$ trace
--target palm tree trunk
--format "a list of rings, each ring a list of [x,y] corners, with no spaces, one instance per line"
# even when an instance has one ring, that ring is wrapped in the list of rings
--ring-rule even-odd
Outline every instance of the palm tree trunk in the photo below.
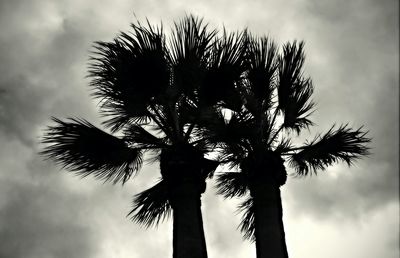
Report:
[[[206,175],[203,174],[204,170],[202,162],[204,158],[202,153],[195,150],[190,146],[177,146],[175,149],[163,150],[161,154],[160,166],[162,177],[167,181],[169,199],[173,212],[173,258],[207,258],[206,244],[205,240],[201,210],[201,194],[205,191],[206,183]]]
[[[255,223],[256,250],[257,258],[288,258],[288,254],[285,239],[285,235],[282,217],[282,206],[279,186],[273,183],[261,183],[253,186],[251,192],[254,201]]]
[[[202,219],[200,194],[196,186],[187,182],[176,187],[173,192],[173,197],[171,198],[171,202],[173,210],[173,258],[207,258],[206,246]]]

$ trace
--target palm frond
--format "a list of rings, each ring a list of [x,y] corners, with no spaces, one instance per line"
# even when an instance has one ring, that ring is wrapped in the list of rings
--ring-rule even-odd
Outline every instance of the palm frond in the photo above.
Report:
[[[220,150],[218,160],[223,163],[227,163],[230,162],[231,167],[238,165],[242,159],[246,156],[247,148],[250,148],[249,142],[248,138],[252,136],[254,129],[252,117],[249,113],[238,113],[234,112],[229,120],[226,119],[221,111],[216,111],[209,119],[200,125],[203,127],[201,132],[205,141],[209,144],[214,144]]]
[[[102,112],[105,116],[109,118],[104,124],[110,127],[114,131],[121,129],[127,123],[131,121],[142,120],[147,118],[147,107],[150,100],[166,90],[170,80],[170,66],[167,57],[165,46],[165,41],[162,28],[145,27],[140,24],[132,24],[133,33],[121,33],[113,42],[96,42],[94,46],[95,50],[90,58],[89,71],[89,75],[92,79],[90,84],[93,89],[93,96],[100,99]]]
[[[334,163],[341,161],[345,162],[350,166],[353,161],[369,154],[369,147],[366,145],[372,140],[366,136],[367,132],[363,132],[362,127],[356,130],[349,128],[347,124],[345,125],[341,125],[338,129],[334,129],[333,125],[328,132],[322,136],[320,135],[309,143],[306,142],[304,146],[299,148],[300,151],[290,156],[290,163],[296,170],[297,175],[303,176],[312,172],[316,173],[319,169],[323,170]]]
[[[302,69],[305,57],[303,49],[304,47],[304,41],[298,44],[295,40],[292,44],[286,44],[283,49],[283,55],[279,58],[278,75],[278,83],[277,87],[278,91],[278,108],[284,115],[284,120],[283,125],[285,128],[292,129],[299,133],[301,129],[309,127],[312,123],[308,118],[312,111],[314,104],[311,99],[311,96],[313,92],[313,87],[311,79],[303,79]]]
[[[161,222],[169,218],[172,212],[171,206],[168,200],[168,192],[167,185],[165,181],[162,180],[152,187],[138,194],[134,197],[133,204],[133,209],[128,215],[133,221],[139,224],[143,225],[147,228],[153,226],[157,226]]]
[[[222,164],[228,164],[228,169],[232,169],[241,165],[242,160],[247,156],[248,151],[242,144],[238,143],[223,143],[217,146],[220,148],[219,153],[217,160]]]
[[[284,119],[283,126],[290,129],[294,130],[299,134],[302,129],[307,128],[312,125],[313,125],[312,121],[307,118],[312,114],[312,110],[315,105],[311,100],[311,96],[313,92],[312,80],[308,79],[303,81],[299,82],[292,94],[289,98],[288,103],[284,110]]]
[[[170,52],[170,59],[173,66],[173,73],[174,89],[171,89],[171,97],[177,97],[181,93],[193,93],[193,90],[199,88],[203,80],[204,73],[207,65],[207,59],[209,55],[211,44],[216,34],[215,30],[209,30],[208,25],[203,22],[204,21],[191,15],[186,17],[174,26],[169,46]]]
[[[185,97],[180,100],[178,108],[180,127],[188,130],[185,130],[186,139],[189,139],[195,126],[198,124],[199,120],[204,120],[204,118],[207,114],[205,112],[202,107],[200,107],[191,99],[187,97]],[[190,124],[189,128],[185,128],[185,127]]]
[[[145,149],[159,149],[164,148],[168,146],[165,139],[157,137],[141,126],[136,124],[134,124],[127,127],[124,131],[124,140],[128,142],[132,145],[138,148]]]
[[[246,200],[241,203],[238,207],[238,211],[239,213],[243,213],[241,221],[238,227],[242,233],[243,234],[243,238],[246,239],[251,240],[253,243],[256,239],[255,238],[255,219],[254,202],[253,198],[249,195]]]
[[[142,153],[140,149],[130,148],[126,141],[111,135],[99,129],[85,120],[77,119],[71,119],[65,122],[55,118],[52,119],[57,125],[48,127],[41,143],[48,144],[40,154],[52,160],[61,165],[65,168],[83,177],[92,175],[96,178],[106,181],[111,181],[114,183],[120,182],[125,183],[131,176],[135,172],[139,170],[142,164]]]
[[[215,117],[219,115],[217,110],[211,107],[198,106],[186,105],[186,107],[182,107],[180,111],[180,117],[183,123],[184,122],[188,124],[185,127],[185,139],[192,145],[204,153],[213,151],[217,143],[208,138],[209,136],[214,135],[210,129],[211,127],[215,127],[217,123],[221,122]]]
[[[149,110],[149,113],[155,123],[154,128],[157,132],[163,135],[166,135],[168,139],[172,141],[172,140],[177,139],[176,138],[179,133],[177,130],[176,125],[178,121],[174,119],[172,113],[176,114],[175,110],[172,110],[171,104],[172,105],[174,105],[173,102],[165,102],[167,103],[155,104],[157,103],[152,103]]]
[[[278,65],[277,58],[277,48],[274,42],[266,37],[257,38],[255,37],[250,37],[250,40],[248,54],[248,72],[247,77],[252,95],[260,104],[265,111],[272,106],[272,96],[275,86],[275,76]]]
[[[217,183],[216,188],[217,186],[217,194],[224,196],[224,198],[242,197],[243,196],[247,193],[248,187],[248,182],[247,178],[245,174],[240,172],[225,172],[225,173],[218,174],[216,179]]]
[[[292,148],[292,144],[290,139],[288,138],[282,138],[280,142],[276,145],[274,153],[275,152],[280,154],[285,153],[291,150]]]
[[[245,35],[245,32],[239,33],[231,33],[229,34],[224,30],[222,37],[215,41],[212,48],[207,71],[205,77],[204,86],[202,84],[200,100],[207,105],[212,105],[221,101],[224,106],[233,110],[237,110],[241,108],[242,104],[242,100],[240,95],[236,88],[236,84],[240,81],[246,69],[244,61],[245,61],[246,47],[247,43]]]

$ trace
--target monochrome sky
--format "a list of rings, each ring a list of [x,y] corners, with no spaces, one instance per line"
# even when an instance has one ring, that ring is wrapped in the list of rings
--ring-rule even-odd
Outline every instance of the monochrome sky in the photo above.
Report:
[[[133,195],[152,185],[159,176],[157,165],[145,166],[139,175],[122,187],[102,183],[89,178],[82,180],[46,161],[37,154],[42,146],[38,143],[43,130],[50,122],[50,117],[83,117],[96,124],[101,123],[96,104],[89,96],[87,73],[88,54],[94,41],[112,39],[120,31],[128,31],[130,22],[147,18],[153,23],[163,22],[165,28],[189,13],[203,17],[214,26],[234,31],[246,28],[259,35],[268,35],[280,44],[296,39],[305,41],[306,59],[305,72],[312,77],[315,87],[314,99],[317,103],[317,108],[312,117],[317,126],[301,135],[301,140],[312,139],[317,132],[325,132],[334,124],[348,123],[357,128],[363,125],[373,139],[371,145],[371,156],[356,163],[354,167],[339,164],[315,176],[304,178],[291,178],[282,189],[285,227],[290,258],[374,258],[379,257],[394,258],[399,257],[399,8],[397,0],[323,0],[299,0],[199,1],[195,0],[141,1],[116,0],[112,1],[44,0],[1,0],[0,5],[0,258],[147,258],[172,256],[172,228],[171,221],[147,230],[129,221],[125,216],[129,211]],[[235,214],[237,200],[224,201],[214,193],[213,182],[209,182],[202,206],[209,257],[229,258],[255,257],[254,244],[243,240],[236,228],[241,217]]]

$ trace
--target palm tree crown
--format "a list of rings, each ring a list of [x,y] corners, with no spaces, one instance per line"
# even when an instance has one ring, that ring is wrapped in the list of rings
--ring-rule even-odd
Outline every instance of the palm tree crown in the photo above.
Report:
[[[206,129],[203,132],[208,141],[216,143],[219,151],[219,162],[229,164],[230,168],[240,167],[240,172],[228,172],[220,173],[217,177],[217,192],[227,198],[238,197],[246,197],[243,203],[239,205],[239,210],[244,213],[240,226],[245,238],[256,239],[255,232],[255,215],[254,200],[258,187],[265,188],[265,184],[275,185],[278,189],[286,182],[287,176],[285,163],[293,167],[296,175],[305,176],[326,168],[336,162],[343,161],[350,165],[356,160],[368,154],[368,148],[366,144],[370,141],[362,127],[353,130],[347,123],[337,127],[333,126],[324,134],[318,136],[300,146],[295,146],[290,137],[313,125],[310,116],[314,111],[315,104],[312,100],[313,87],[312,80],[304,76],[303,67],[305,57],[303,42],[286,43],[280,51],[274,42],[266,37],[256,37],[246,32],[246,53],[243,60],[243,66],[247,68],[236,85],[235,92],[243,100],[240,108],[235,110],[217,109],[212,119],[204,125]]]
[[[284,45],[281,52],[268,37],[255,37],[246,31],[239,33],[216,32],[201,20],[190,15],[173,25],[171,37],[166,38],[162,26],[155,27],[138,22],[133,24],[131,33],[122,33],[111,42],[96,42],[90,59],[89,74],[93,96],[100,100],[100,110],[106,119],[103,124],[112,132],[107,133],[83,119],[73,118],[64,121],[54,117],[55,125],[48,127],[43,138],[46,145],[41,154],[83,177],[90,175],[102,180],[123,184],[139,171],[147,154],[160,162],[161,179],[157,184],[135,196],[130,216],[135,221],[146,226],[155,225],[169,216],[172,210],[183,216],[197,214],[196,223],[202,224],[200,209],[200,196],[204,191],[207,177],[211,177],[219,162],[241,168],[240,173],[233,172],[221,173],[217,178],[218,193],[228,198],[236,196],[248,196],[239,208],[245,211],[240,227],[246,238],[254,238],[257,233],[255,222],[265,200],[265,185],[273,186],[272,193],[286,182],[287,176],[285,162],[293,167],[296,174],[302,176],[322,170],[338,161],[345,161],[350,165],[355,160],[368,154],[367,144],[370,140],[362,129],[351,129],[347,124],[332,128],[327,132],[300,146],[295,146],[289,136],[313,125],[310,116],[314,109],[312,80],[303,76],[304,52],[304,43],[295,41]],[[180,235],[177,243],[174,239],[174,248],[180,249],[173,257],[187,257],[189,249],[183,250],[189,242],[180,234],[192,225],[177,219],[174,223],[174,237]],[[203,156],[216,148],[219,152],[218,162],[207,159]],[[206,257],[206,251],[202,251],[192,257]],[[276,199],[280,205],[280,195],[278,191]],[[200,233],[192,239],[205,237]]]
[[[195,185],[197,195],[205,191],[205,179],[211,176],[219,163],[204,158],[204,154],[212,150],[215,145],[204,139],[200,125],[212,115],[215,106],[234,108],[241,100],[228,95],[234,93],[235,85],[240,79],[243,72],[242,59],[244,52],[244,33],[219,33],[215,30],[211,30],[202,20],[192,16],[188,16],[173,25],[171,37],[167,39],[161,26],[156,27],[138,22],[133,24],[131,33],[122,33],[111,42],[96,42],[90,60],[89,73],[92,95],[100,101],[100,110],[106,119],[103,124],[112,132],[107,133],[85,120],[74,118],[65,121],[54,118],[55,125],[49,126],[45,133],[43,141],[46,145],[41,154],[83,177],[91,175],[101,180],[124,184],[132,175],[140,170],[146,153],[152,155],[150,161],[159,160],[162,179],[152,187],[135,196],[133,209],[130,215],[133,220],[146,226],[154,225],[166,218],[170,214],[177,197],[186,184]]]

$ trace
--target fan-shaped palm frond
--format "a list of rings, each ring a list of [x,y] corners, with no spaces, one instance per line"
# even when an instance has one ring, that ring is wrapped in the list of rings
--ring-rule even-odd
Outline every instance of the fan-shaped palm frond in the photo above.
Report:
[[[275,74],[278,66],[276,46],[275,43],[266,37],[257,38],[255,37],[250,37],[250,40],[248,54],[248,71],[247,78],[249,82],[251,96],[255,98],[259,107],[254,112],[261,112],[261,110],[266,110],[272,107],[272,96],[275,86]]]
[[[241,203],[238,207],[238,211],[239,213],[243,213],[241,221],[238,227],[242,233],[244,239],[248,239],[252,241],[255,241],[255,219],[254,202],[253,198],[249,195],[246,200]]]
[[[289,101],[284,110],[284,118],[283,127],[295,130],[299,134],[302,128],[307,128],[313,124],[308,118],[312,111],[314,104],[310,99],[313,92],[313,88],[311,80],[307,79],[308,80],[299,81],[298,84],[289,99]]]
[[[166,90],[170,80],[170,68],[165,47],[165,39],[161,28],[144,27],[140,24],[132,24],[133,32],[130,34],[122,33],[112,42],[95,42],[95,50],[90,60],[89,73],[89,77],[93,78],[90,85],[93,87],[93,95],[101,100],[103,113],[110,118],[105,123],[106,126],[110,126],[113,131],[120,130],[127,122],[146,119],[148,115],[147,109],[150,100]]]
[[[215,41],[211,49],[209,63],[208,65],[204,84],[201,89],[201,101],[207,105],[212,105],[218,102],[233,110],[237,110],[241,108],[242,104],[242,100],[240,95],[236,88],[236,84],[240,81],[246,69],[244,61],[245,61],[246,47],[247,43],[246,38],[246,32],[238,33],[232,33],[228,34],[224,29],[222,37]]]
[[[302,69],[305,57],[303,51],[304,43],[300,41],[299,45],[295,40],[292,44],[286,44],[283,49],[283,55],[279,58],[278,75],[278,110],[282,112],[284,116],[284,121],[283,126],[286,128],[292,129],[299,133],[302,128],[306,128],[313,123],[307,118],[311,114],[314,104],[311,99],[313,91],[312,80],[303,78]]]
[[[239,197],[243,196],[247,193],[248,187],[248,182],[247,177],[244,173],[236,172],[238,173],[232,172],[225,172],[227,173],[222,173],[218,175],[216,180],[217,182],[217,194],[224,196],[224,198],[228,198]]]
[[[216,30],[208,31],[208,25],[203,23],[203,20],[192,16],[187,16],[178,23],[175,24],[169,46],[170,52],[170,59],[173,66],[173,72],[174,88],[171,89],[171,96],[178,97],[183,92],[192,95],[195,89],[199,88],[203,81],[205,71],[207,64],[207,59],[209,55],[211,44],[216,34]]]
[[[174,64],[176,64],[185,59],[189,58],[194,57],[199,60],[206,61],[202,59],[208,57],[207,54],[210,47],[210,44],[216,34],[216,30],[208,31],[208,24],[204,24],[203,19],[198,18],[191,15],[187,16],[178,23],[175,23],[174,31],[172,33],[172,39],[170,43],[171,52],[171,57]]]
[[[299,80],[302,76],[302,69],[304,62],[305,56],[303,50],[304,42],[300,42],[298,45],[295,40],[292,44],[288,43],[283,46],[283,55],[279,56],[278,77],[279,81],[278,88],[279,106],[282,110],[285,107],[289,99],[288,98],[291,94],[291,92],[295,86],[295,82]]]
[[[345,162],[349,165],[351,165],[353,161],[369,154],[369,148],[364,144],[370,142],[370,138],[366,137],[367,132],[362,131],[362,127],[356,130],[349,128],[347,124],[339,127],[338,129],[334,130],[335,125],[331,127],[329,131],[322,136],[318,136],[309,143],[305,143],[303,147],[297,148],[301,150],[290,157],[290,164],[296,169],[296,173],[301,176],[306,175],[313,171],[315,174],[318,169],[324,170],[328,166],[341,160]]]
[[[134,198],[133,203],[133,207],[132,211],[128,215],[132,220],[146,227],[155,226],[166,219],[171,215],[172,211],[168,198],[169,198],[167,185],[165,181],[162,180],[152,187],[138,194]]]
[[[97,128],[85,120],[77,119],[72,119],[66,122],[53,118],[53,122],[57,122],[55,126],[49,126],[43,138],[42,142],[48,144],[41,153],[48,158],[53,160],[69,170],[74,171],[79,175],[85,177],[89,175],[93,175],[97,178],[115,183],[120,182],[125,183],[135,171],[138,171],[142,164],[142,153],[140,149],[128,147],[127,142],[121,139],[111,135]]]

